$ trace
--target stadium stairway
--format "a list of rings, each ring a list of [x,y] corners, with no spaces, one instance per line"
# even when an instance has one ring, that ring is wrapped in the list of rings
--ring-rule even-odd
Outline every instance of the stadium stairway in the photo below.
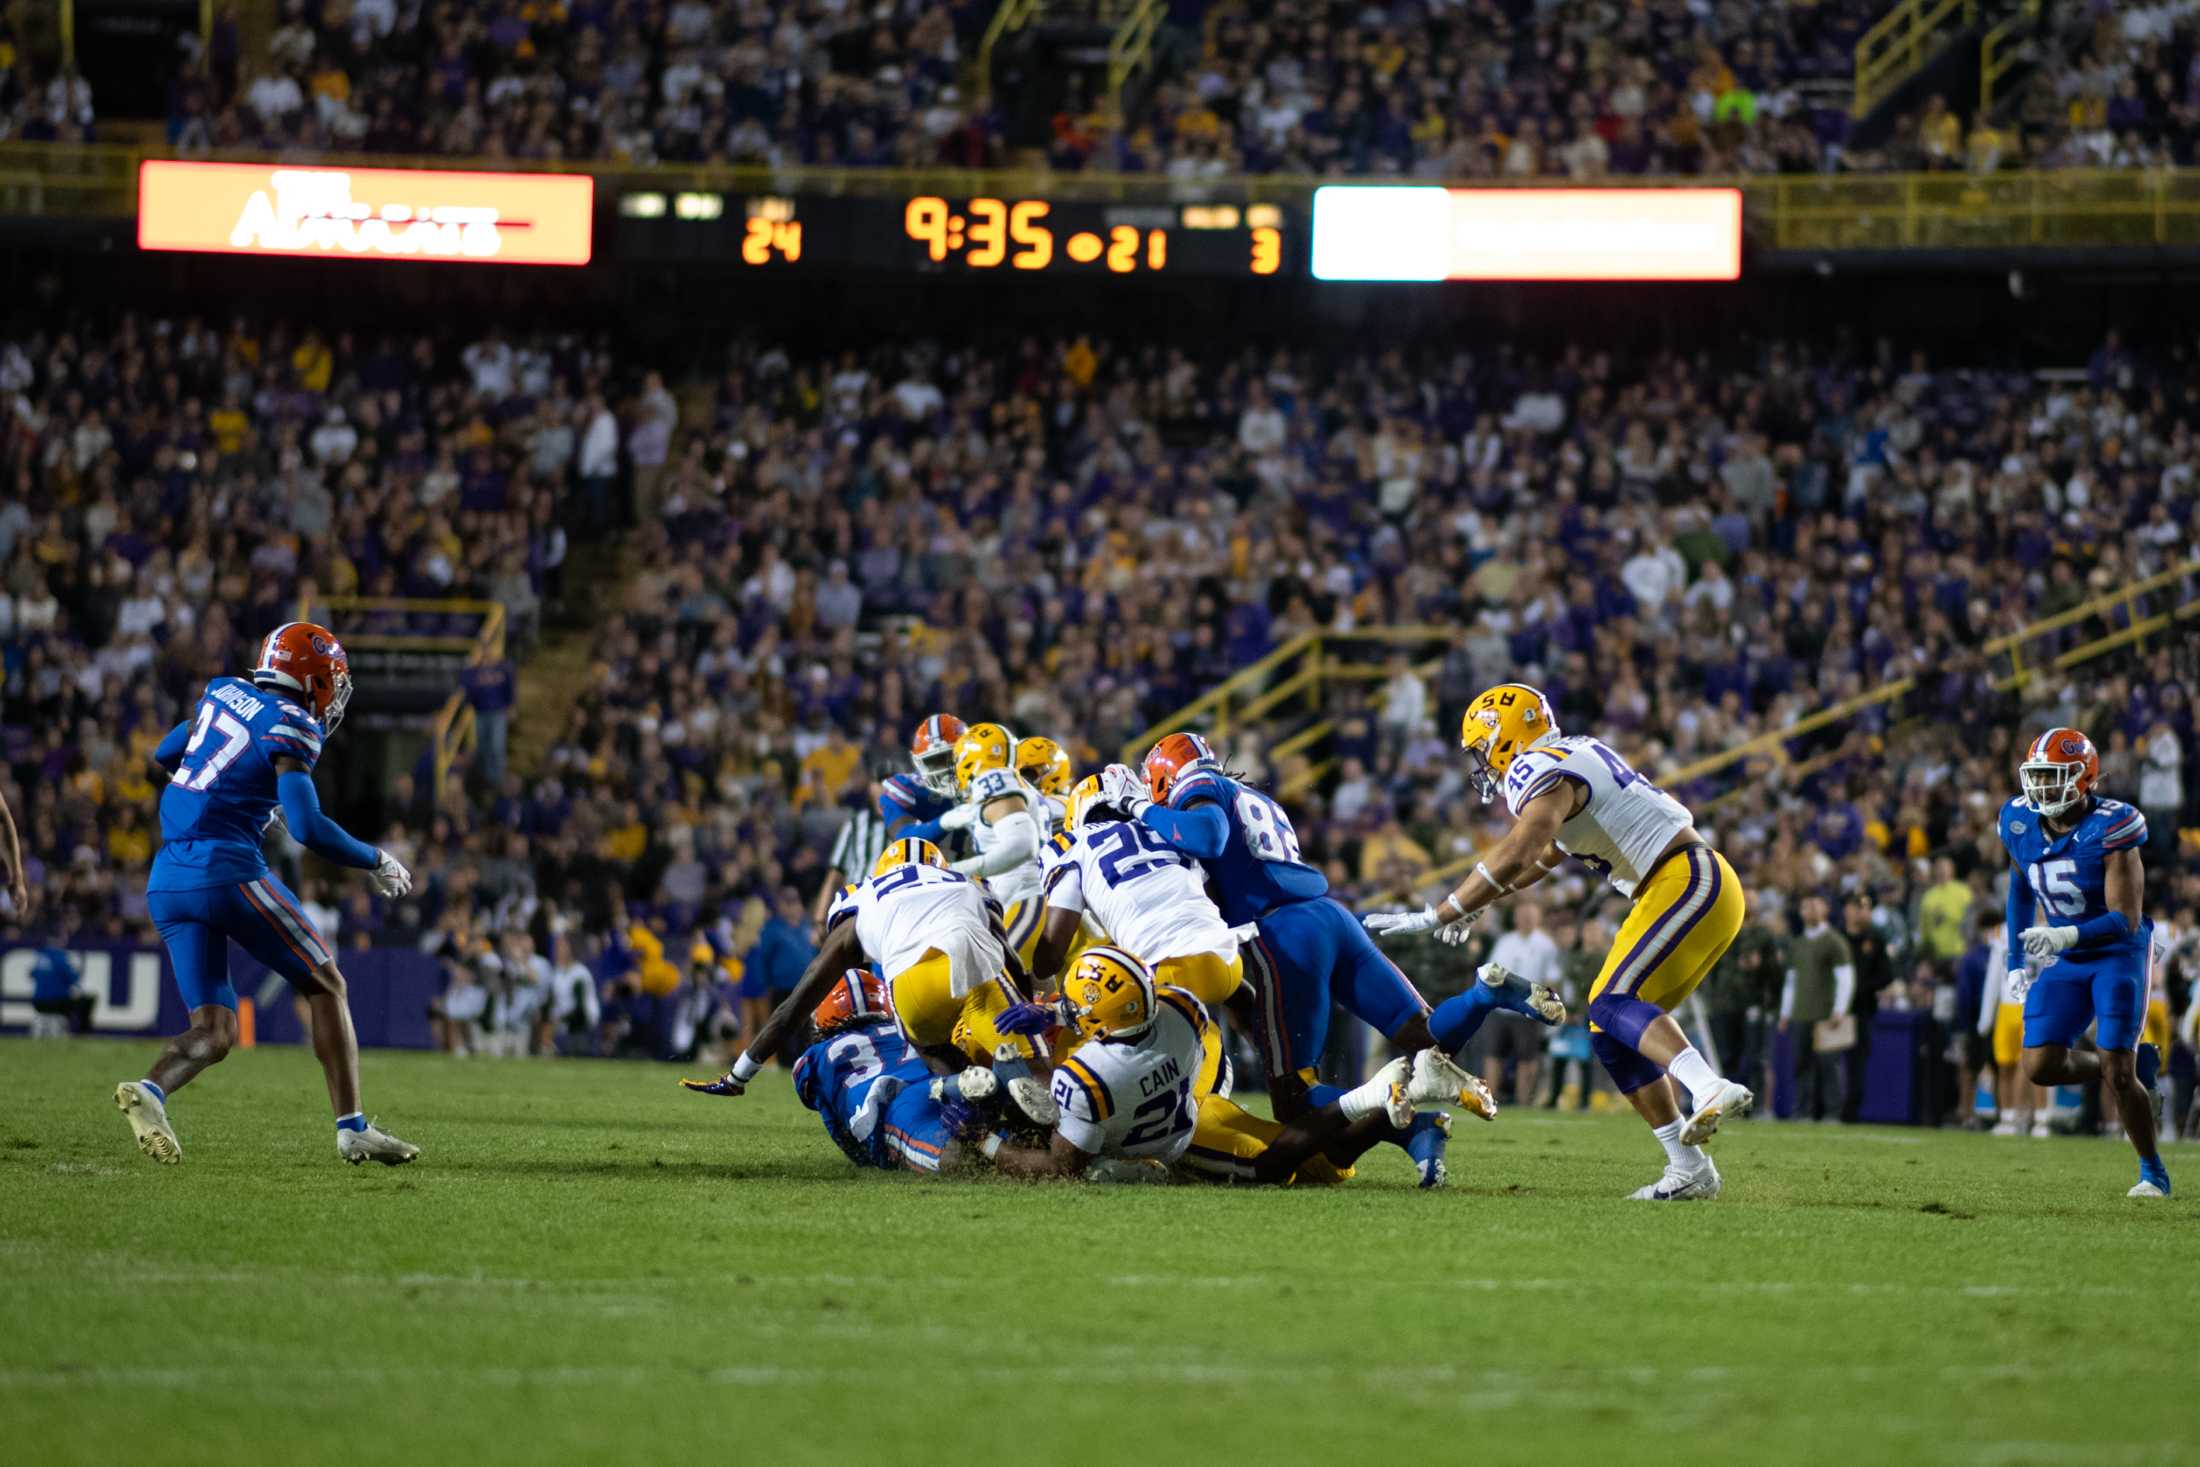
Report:
[[[521,665],[509,750],[510,768],[531,779],[566,724],[566,711],[579,700],[591,680],[597,637],[640,565],[640,551],[623,536],[606,543],[573,545],[567,561],[564,594],[544,618],[542,636]]]

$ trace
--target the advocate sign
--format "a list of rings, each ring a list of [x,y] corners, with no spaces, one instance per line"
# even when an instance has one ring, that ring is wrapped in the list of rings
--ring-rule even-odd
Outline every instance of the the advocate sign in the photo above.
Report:
[[[141,249],[279,256],[339,256],[366,260],[583,266],[592,257],[593,179],[585,175],[307,167],[147,160],[140,167],[138,238]]]

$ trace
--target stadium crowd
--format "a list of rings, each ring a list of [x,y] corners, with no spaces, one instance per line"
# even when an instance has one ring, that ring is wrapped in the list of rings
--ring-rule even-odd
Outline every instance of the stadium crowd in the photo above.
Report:
[[[415,870],[419,889],[394,904],[322,868],[300,886],[338,946],[421,945],[450,966],[438,1035],[454,1046],[680,1054],[724,1039],[801,969],[832,837],[934,708],[1058,736],[1088,768],[1219,680],[1305,631],[1403,624],[1457,628],[1438,658],[1335,693],[1329,772],[1291,800],[1305,849],[1349,899],[1372,907],[1412,893],[1499,828],[1467,793],[1449,720],[1479,686],[1520,676],[1548,690],[1565,725],[1594,730],[1673,783],[1751,882],[1752,933],[1710,991],[1755,1013],[1735,1041],[1759,1043],[1777,1018],[1785,943],[1814,893],[1884,956],[1850,1001],[1929,1011],[1958,1049],[2003,861],[1993,831],[2022,736],[2059,721],[2086,727],[2103,748],[2103,785],[2149,814],[2150,906],[2195,970],[2200,853],[2176,834],[2195,821],[2193,649],[2178,643],[1998,692],[1977,643],[2193,556],[2199,357],[2140,358],[2111,336],[2078,381],[1941,369],[1885,348],[1839,358],[1777,341],[1735,358],[1243,352],[1206,355],[1078,337],[1001,352],[923,342],[812,356],[748,341],[675,389],[591,339],[380,340],[122,317],[0,344],[8,499],[0,509],[0,730],[35,881],[82,937],[140,933],[155,791],[143,756],[206,677],[226,670],[309,589],[495,595],[524,629],[555,593],[567,538],[626,524],[633,571],[614,606],[594,608],[593,670],[534,769],[462,763],[440,796],[425,764],[388,790],[375,836]],[[1768,756],[1697,774],[1687,765],[1898,676],[1912,691]],[[1592,951],[1597,888],[1577,875],[1548,893],[1561,954]],[[1232,765],[1297,791],[1302,768],[1266,759],[1271,728],[1242,727],[1225,740]],[[2026,645],[2028,663],[2125,624],[2121,608]],[[1433,945],[1406,964],[1439,989],[1467,972]],[[508,713],[509,679],[475,688],[484,713]]]
[[[1964,97],[1927,99],[1882,137],[1852,138],[1850,80],[1857,40],[1886,7],[1857,0],[1736,6],[1451,0],[1424,6],[1356,9],[1302,0],[1222,0],[1171,9],[1187,55],[1117,119],[1090,90],[1074,86],[1055,117],[1045,159],[1058,169],[1165,173],[1191,182],[1236,172],[1550,179],[1955,168],[2188,166],[2200,135],[2200,76],[2193,69],[2196,17],[2189,3],[2061,7],[2051,15],[2018,102],[1986,115]],[[917,0],[876,12],[799,0],[452,4],[410,0],[285,0],[264,45],[249,55],[234,7],[218,8],[209,41],[170,88],[167,139],[184,154],[230,148],[468,154],[493,159],[972,167],[1008,162],[1020,149],[969,74],[993,6]],[[73,69],[0,64],[0,128],[8,137],[71,141],[91,137],[94,96]]]

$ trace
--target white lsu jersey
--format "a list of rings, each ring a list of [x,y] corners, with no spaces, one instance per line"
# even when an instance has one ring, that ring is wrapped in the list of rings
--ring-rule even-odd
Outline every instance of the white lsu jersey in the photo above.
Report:
[[[1008,796],[1021,794],[1037,828],[1037,845],[1043,849],[1048,832],[1048,801],[1011,769],[990,770],[973,780],[968,803],[978,807],[978,814],[969,827],[970,838],[979,853],[988,853],[1002,838],[998,828],[983,817],[985,805]],[[1039,892],[1042,876],[1039,849],[1035,849],[1031,861],[985,878],[986,885],[1005,906],[1017,905]]]
[[[1608,746],[1591,736],[1559,736],[1518,753],[1510,766],[1504,787],[1507,806],[1516,817],[1528,802],[1568,782],[1587,792],[1586,803],[1558,829],[1558,847],[1603,874],[1620,893],[1630,897],[1671,841],[1694,822],[1684,806],[1635,771]]]
[[[1113,942],[1151,967],[1171,958],[1212,953],[1227,961],[1238,956],[1238,940],[1207,893],[1200,863],[1169,847],[1156,832],[1139,822],[1116,821],[1091,824],[1067,843],[1049,842],[1043,887],[1046,906],[1085,914]]]
[[[1055,1070],[1051,1093],[1060,1110],[1056,1131],[1078,1149],[1092,1155],[1151,1159],[1170,1164],[1181,1157],[1192,1141],[1200,1104],[1195,1087],[1202,1063],[1204,1038],[1210,1021],[1200,1002],[1184,989],[1160,985],[1154,1019],[1138,1036],[1099,1036],[1082,1041]]]
[[[950,994],[959,998],[1001,974],[1006,967],[1004,942],[994,934],[995,904],[981,886],[962,874],[927,865],[909,864],[865,880],[838,896],[828,913],[828,930],[853,919],[860,945],[889,983],[936,950],[950,961]]]

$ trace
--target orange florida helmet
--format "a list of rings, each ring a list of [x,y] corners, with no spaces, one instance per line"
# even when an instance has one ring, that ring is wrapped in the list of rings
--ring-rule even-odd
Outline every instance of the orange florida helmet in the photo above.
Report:
[[[2019,767],[2020,785],[2026,801],[2041,815],[2054,817],[2072,810],[2091,797],[2099,777],[2099,757],[2094,743],[2082,732],[2070,727],[2054,727],[2039,736],[2029,747]]]
[[[327,628],[311,622],[290,622],[273,630],[262,642],[258,662],[250,676],[252,682],[295,695],[321,723],[325,732],[332,732],[341,721],[353,689],[346,651]]]
[[[1196,767],[1219,767],[1219,762],[1211,747],[1201,735],[1191,732],[1178,732],[1162,737],[1146,755],[1143,766],[1151,798],[1158,804],[1166,804],[1169,791],[1178,777]]]
[[[887,984],[868,968],[850,968],[813,1010],[812,1019],[818,1036],[823,1037],[843,1028],[890,1018],[892,1013]]]
[[[955,746],[966,731],[964,721],[950,714],[934,713],[919,724],[911,739],[910,752],[913,767],[921,783],[937,794],[952,797],[955,792]]]

